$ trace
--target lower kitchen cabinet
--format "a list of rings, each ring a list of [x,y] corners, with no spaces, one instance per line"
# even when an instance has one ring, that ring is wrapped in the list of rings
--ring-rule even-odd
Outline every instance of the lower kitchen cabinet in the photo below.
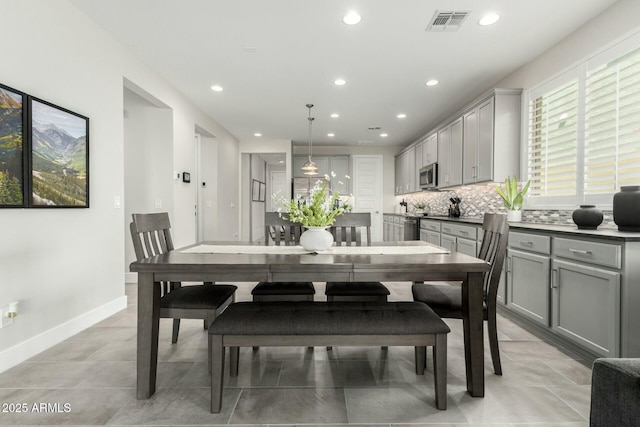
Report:
[[[473,240],[461,238],[457,238],[457,252],[474,257],[477,257],[477,241]]]
[[[508,285],[508,305],[510,309],[523,315],[545,326],[550,326],[549,291],[549,273],[550,261],[549,257],[520,251],[509,248],[506,261],[506,278]]]
[[[559,260],[553,260],[552,273],[553,330],[564,337],[587,348],[593,352],[603,357],[619,357],[620,317],[620,273],[576,263]]]
[[[448,235],[442,234],[441,237],[441,246],[448,250],[452,252],[456,252],[456,237]]]

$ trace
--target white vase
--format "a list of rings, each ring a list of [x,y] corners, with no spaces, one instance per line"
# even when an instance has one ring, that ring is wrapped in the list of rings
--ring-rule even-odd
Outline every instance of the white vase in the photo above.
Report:
[[[522,211],[520,210],[508,210],[507,213],[507,220],[510,222],[521,222],[522,218]]]
[[[334,240],[332,234],[326,229],[329,227],[307,227],[307,231],[303,232],[300,238],[300,243],[304,248],[305,250],[312,251],[320,251],[325,250],[332,246]]]

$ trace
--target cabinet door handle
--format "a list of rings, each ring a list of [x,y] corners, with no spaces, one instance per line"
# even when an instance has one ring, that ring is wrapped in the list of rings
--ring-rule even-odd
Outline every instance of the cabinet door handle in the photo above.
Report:
[[[519,241],[520,244],[524,246],[533,246],[534,243],[531,241]]]
[[[466,235],[470,234],[469,233],[468,231],[461,230],[460,233]]]
[[[569,252],[580,255],[592,255],[592,253],[591,251],[568,248]]]
[[[472,178],[476,178],[476,168],[474,165],[472,168]]]
[[[551,288],[558,288],[559,285],[558,280],[558,270],[556,269],[552,269],[551,284]]]
[[[447,232],[451,232],[451,229],[449,228],[444,228],[443,226],[443,231]]]
[[[511,271],[512,260],[511,257],[507,257],[506,270],[507,273],[511,273],[512,269]]]

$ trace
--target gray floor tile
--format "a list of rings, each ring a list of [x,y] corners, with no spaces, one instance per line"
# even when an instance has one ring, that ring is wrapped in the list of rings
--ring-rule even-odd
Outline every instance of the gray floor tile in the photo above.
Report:
[[[438,422],[451,422],[466,423],[467,419],[453,401],[449,397],[447,411],[439,410],[435,407],[435,401],[433,387],[378,387],[374,388],[345,388],[348,415],[350,423],[415,423]]]
[[[177,388],[171,389],[167,388],[158,390],[150,400],[131,400],[118,411],[107,424],[114,425],[178,425],[227,424],[241,389],[224,389],[222,411],[218,414],[210,414],[210,389],[206,388],[181,389]]]
[[[132,361],[102,361],[98,362],[94,362],[84,379],[75,388],[130,388],[135,389],[136,385],[136,363]],[[173,362],[163,363],[158,363],[157,382],[157,388],[169,387],[173,387],[181,381],[193,365],[193,363],[187,362]]]
[[[228,361],[225,362],[224,387],[273,387],[277,386],[282,366],[282,362],[276,361],[264,361],[244,363],[240,362],[238,376],[230,378]],[[174,386],[188,388],[199,387],[210,388],[210,379],[206,362],[195,362],[191,367],[184,377]]]
[[[265,423],[270,424],[307,424],[311,423],[324,424],[347,423],[347,415],[343,388],[338,388],[262,388],[258,389],[244,389],[229,424]]]
[[[88,376],[93,363],[89,362],[69,361],[71,362],[25,362],[0,374],[0,388],[14,388],[18,386],[24,389],[40,388],[42,389],[71,388],[76,386]]]
[[[453,399],[471,423],[507,423],[524,422],[551,423],[584,421],[581,415],[545,387],[525,386],[486,386],[485,398],[472,398],[463,387],[451,393]]]
[[[585,365],[584,362],[572,359],[559,359],[557,360],[545,360],[544,363],[550,366],[554,370],[565,376],[575,384],[580,385],[590,385],[591,383],[592,370],[590,366]]]
[[[566,350],[542,341],[504,341],[499,343],[501,356],[503,353],[513,360],[529,360],[536,359],[541,360],[577,358],[577,356]]]
[[[137,343],[134,339],[129,341],[119,342],[109,342],[92,354],[87,357],[86,361],[136,361],[136,355]]]
[[[548,386],[550,390],[567,404],[588,420],[590,412],[591,389],[591,385],[578,385],[574,386]]]
[[[81,361],[85,360],[105,346],[106,342],[76,342],[64,341],[37,355],[28,360],[31,361]]]
[[[106,343],[110,341],[124,341],[135,340],[136,334],[136,329],[129,327],[99,327],[93,326],[67,339],[65,342],[99,343]]]

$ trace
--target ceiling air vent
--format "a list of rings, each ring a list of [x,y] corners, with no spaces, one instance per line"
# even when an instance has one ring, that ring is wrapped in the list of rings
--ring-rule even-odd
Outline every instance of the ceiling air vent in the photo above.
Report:
[[[379,126],[371,126],[373,127],[368,127],[368,130],[371,131],[376,131],[381,130],[381,127]]]
[[[427,31],[457,31],[460,27],[470,12],[468,11],[436,11],[426,30]]]

